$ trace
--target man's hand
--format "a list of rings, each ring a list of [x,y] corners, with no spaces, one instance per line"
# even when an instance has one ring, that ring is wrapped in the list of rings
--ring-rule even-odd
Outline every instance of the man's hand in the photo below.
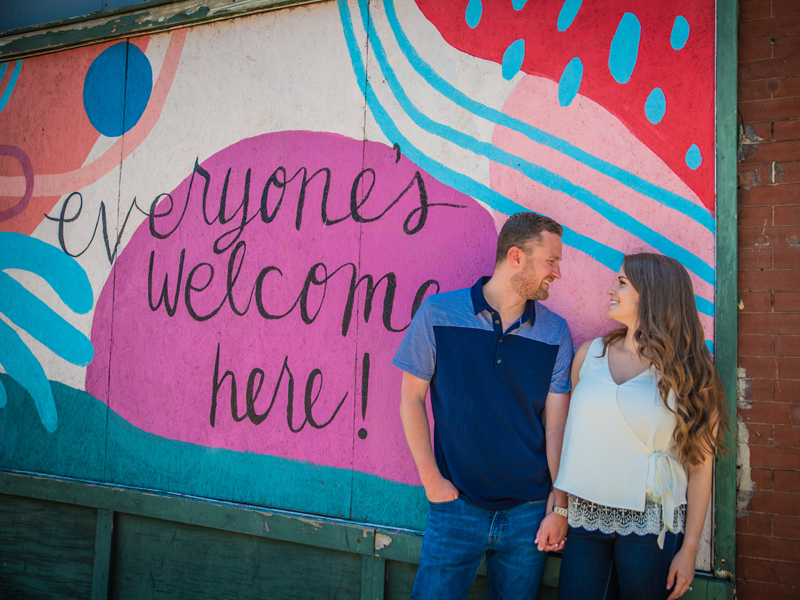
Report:
[[[424,486],[427,498],[431,503],[439,503],[448,502],[457,499],[459,495],[458,491],[450,481],[439,475],[430,482],[424,482]]]
[[[542,521],[536,537],[534,541],[537,545],[539,551],[553,551],[562,549],[564,544],[568,527],[568,523],[566,518],[551,511]]]

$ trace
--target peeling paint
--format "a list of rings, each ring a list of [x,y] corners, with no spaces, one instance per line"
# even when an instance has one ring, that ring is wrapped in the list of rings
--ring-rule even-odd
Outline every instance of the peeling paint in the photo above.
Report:
[[[375,538],[375,549],[376,551],[384,548],[390,545],[393,540],[390,536],[379,533],[376,533]]]
[[[299,521],[303,522],[312,526],[316,529],[321,529],[322,525],[318,522],[313,520],[300,518]]]
[[[785,169],[779,164],[773,161],[771,165],[771,183],[774,184],[780,181],[785,175]]]
[[[737,416],[737,450],[736,483],[737,494],[736,511],[737,518],[747,515],[756,490],[756,486],[751,477],[750,458],[749,433],[747,426],[738,414]],[[737,403],[740,409],[752,409],[752,402],[750,398],[750,384],[746,377],[746,369],[739,367],[737,371]]]

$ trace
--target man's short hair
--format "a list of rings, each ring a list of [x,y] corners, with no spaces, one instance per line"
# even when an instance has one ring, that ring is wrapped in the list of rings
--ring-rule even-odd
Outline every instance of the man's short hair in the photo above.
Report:
[[[550,218],[533,212],[520,212],[510,216],[503,226],[498,237],[496,257],[496,264],[500,264],[507,258],[508,252],[512,247],[517,247],[525,252],[529,252],[532,246],[542,241],[542,232],[549,232],[563,237],[563,228],[557,222]]]

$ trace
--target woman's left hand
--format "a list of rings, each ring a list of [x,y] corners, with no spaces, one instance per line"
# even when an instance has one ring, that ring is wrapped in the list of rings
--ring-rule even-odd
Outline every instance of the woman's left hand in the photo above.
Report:
[[[695,569],[696,553],[691,552],[688,548],[682,548],[675,556],[671,563],[668,575],[667,584],[667,589],[673,589],[667,600],[674,600],[683,596],[685,592],[689,590],[694,577]]]

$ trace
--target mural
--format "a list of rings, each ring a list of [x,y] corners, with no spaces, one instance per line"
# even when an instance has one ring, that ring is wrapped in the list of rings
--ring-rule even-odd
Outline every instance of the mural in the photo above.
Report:
[[[546,304],[568,320],[577,344],[607,330],[604,293],[626,252],[646,249],[674,256],[690,270],[709,346],[713,349],[714,287],[714,3],[696,0],[665,3],[497,0],[429,1],[339,0],[126,40],[120,40],[0,65],[0,432],[0,468],[37,472],[313,513],[400,528],[422,529],[427,505],[402,433],[398,410],[400,373],[389,364],[414,313],[428,295],[467,286],[492,269],[497,231],[509,214],[522,210],[540,211],[565,225],[563,275]]]

